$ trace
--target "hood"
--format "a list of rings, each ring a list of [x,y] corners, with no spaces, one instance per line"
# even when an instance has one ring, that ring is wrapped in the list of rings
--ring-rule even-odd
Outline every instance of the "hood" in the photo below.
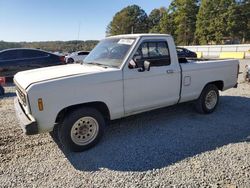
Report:
[[[82,74],[87,74],[99,72],[105,70],[101,67],[91,65],[71,64],[69,65],[63,65],[50,67],[35,69],[21,72],[17,73],[14,77],[14,80],[24,89],[25,89],[30,85],[33,83],[49,80],[59,78],[77,75]]]

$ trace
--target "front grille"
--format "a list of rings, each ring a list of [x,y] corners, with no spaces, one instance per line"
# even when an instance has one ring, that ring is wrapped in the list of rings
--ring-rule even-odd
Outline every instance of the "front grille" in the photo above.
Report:
[[[24,105],[26,106],[26,97],[22,90],[19,88],[17,84],[16,85],[16,89],[17,93],[23,104]]]

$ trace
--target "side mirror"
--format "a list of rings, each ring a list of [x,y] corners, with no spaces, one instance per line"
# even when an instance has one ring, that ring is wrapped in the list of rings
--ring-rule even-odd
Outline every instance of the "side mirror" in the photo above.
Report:
[[[128,67],[129,69],[133,69],[137,67],[137,66],[136,62],[132,59],[129,63]]]
[[[137,70],[140,72],[144,72],[146,69],[146,71],[150,71],[150,64],[152,64],[148,61],[144,61],[143,65],[144,66]]]

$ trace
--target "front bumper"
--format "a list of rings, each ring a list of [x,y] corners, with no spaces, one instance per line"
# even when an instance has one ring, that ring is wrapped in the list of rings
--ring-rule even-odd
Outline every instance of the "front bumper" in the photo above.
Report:
[[[17,118],[18,118],[19,122],[20,125],[24,133],[24,134],[29,135],[39,134],[38,133],[38,127],[37,123],[34,118],[29,118],[25,113],[19,102],[17,96],[14,100],[14,104]]]

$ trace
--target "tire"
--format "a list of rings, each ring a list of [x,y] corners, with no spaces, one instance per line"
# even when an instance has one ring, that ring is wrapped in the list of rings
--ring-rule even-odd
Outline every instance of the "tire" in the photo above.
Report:
[[[89,149],[97,144],[104,132],[105,125],[105,121],[103,116],[100,112],[93,108],[89,108],[85,107],[87,108],[78,109],[72,112],[65,117],[61,125],[59,126],[58,131],[58,136],[61,143],[63,147],[72,151],[76,152],[80,152]]]
[[[74,59],[73,58],[69,58],[67,61],[68,64],[69,62],[69,64],[74,62]]]
[[[219,92],[217,87],[213,84],[208,84],[203,90],[200,96],[196,102],[195,101],[195,105],[196,111],[202,114],[209,114],[213,112],[216,108],[219,102]]]
[[[2,96],[6,93],[5,92],[4,88],[0,85],[0,96]]]

